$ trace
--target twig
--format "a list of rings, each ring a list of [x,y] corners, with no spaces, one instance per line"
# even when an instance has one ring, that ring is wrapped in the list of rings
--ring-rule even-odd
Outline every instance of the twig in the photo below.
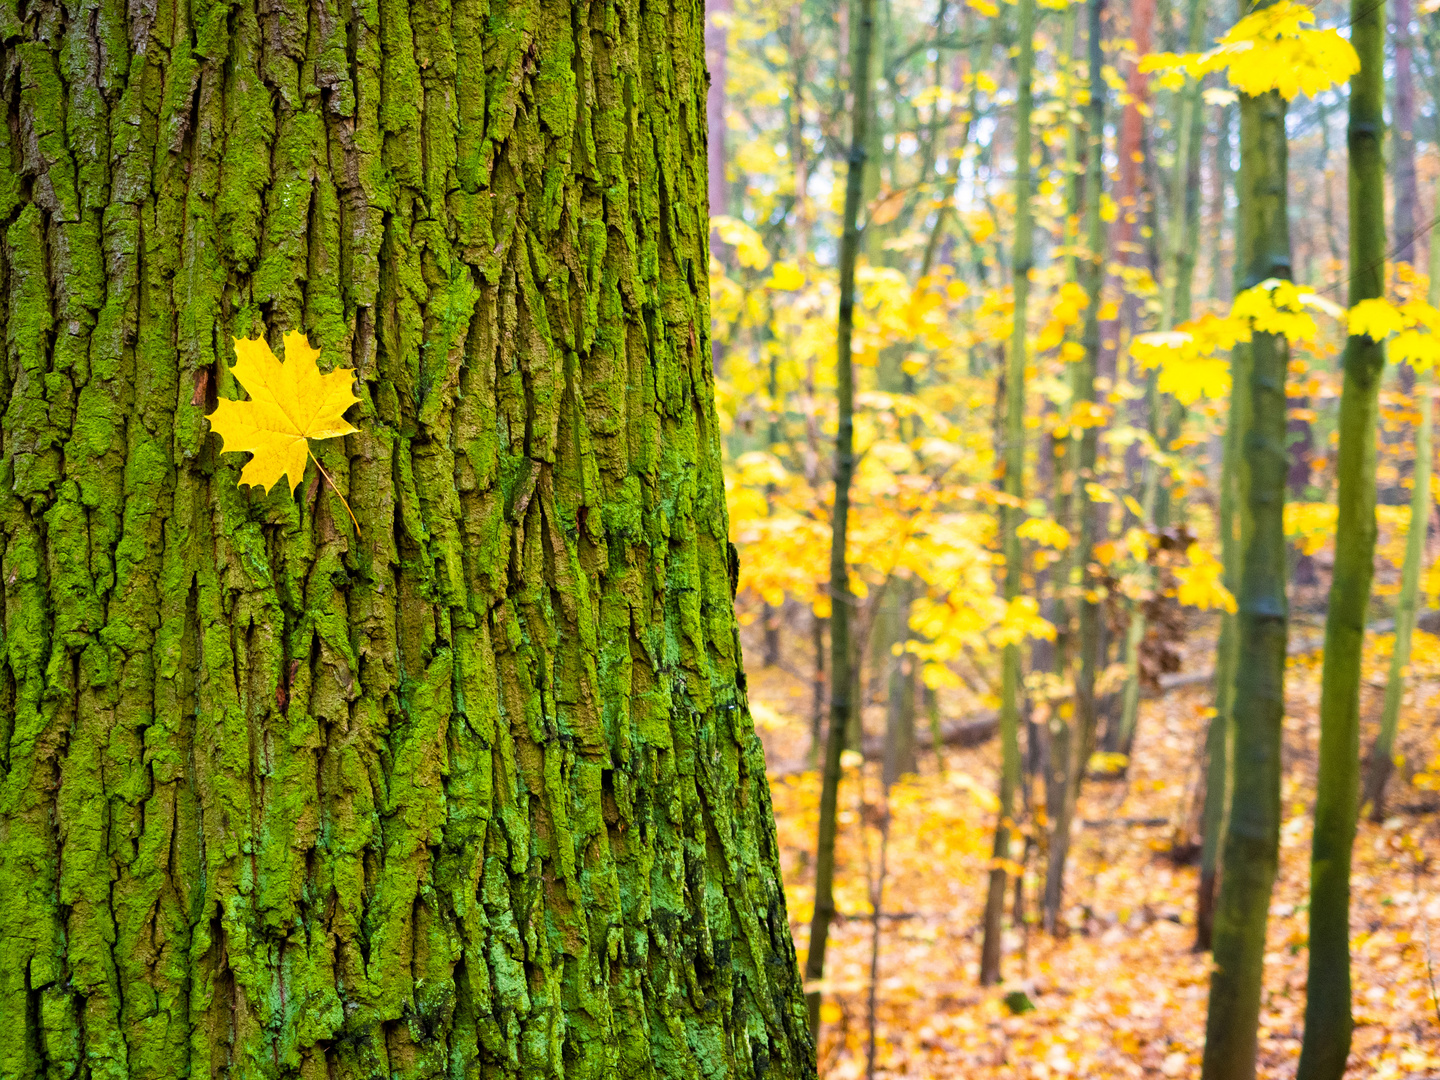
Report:
[[[345,497],[328,473],[309,449],[307,443],[307,451],[310,455],[311,460],[315,463],[320,473],[329,484],[333,490],[341,500],[356,529],[357,538],[360,533],[360,527]]]
[[[1420,899],[1420,882],[1421,860],[1417,858],[1413,862],[1412,874],[1413,878],[1412,893],[1416,900],[1417,909],[1424,931],[1425,956],[1427,977],[1432,997],[1432,1005],[1436,1013],[1437,1023],[1440,1023],[1440,996],[1437,991],[1433,962],[1430,924]]]
[[[887,873],[888,841],[890,818],[888,795],[888,785],[882,785],[882,793],[878,869],[872,893],[872,935],[867,1009],[868,1031],[868,1041],[866,1075],[867,1080],[874,1080],[876,1051],[876,1006],[880,944],[880,924],[885,882]]]

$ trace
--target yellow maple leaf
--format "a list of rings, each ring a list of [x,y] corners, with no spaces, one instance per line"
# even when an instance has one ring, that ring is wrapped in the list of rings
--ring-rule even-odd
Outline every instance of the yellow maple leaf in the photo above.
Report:
[[[279,361],[263,339],[234,339],[237,360],[230,371],[251,397],[248,401],[221,399],[209,417],[212,429],[223,439],[222,453],[248,452],[254,455],[242,470],[239,483],[269,489],[287,475],[293,492],[301,481],[310,452],[308,440],[341,436],[359,431],[342,417],[345,411],[359,400],[353,392],[353,369],[345,368],[322,374],[317,365],[319,354],[300,332],[284,335],[285,361]]]

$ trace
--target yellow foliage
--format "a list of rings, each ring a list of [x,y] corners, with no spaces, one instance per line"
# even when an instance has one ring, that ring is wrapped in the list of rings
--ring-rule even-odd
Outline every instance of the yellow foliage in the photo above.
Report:
[[[792,291],[801,288],[805,283],[805,276],[802,270],[792,262],[778,262],[773,265],[771,276],[767,283],[770,288],[786,291]]]
[[[770,264],[770,257],[759,234],[750,226],[740,219],[722,215],[710,218],[711,226],[718,234],[724,243],[734,248],[740,265],[749,269],[763,270]]]
[[[1380,342],[1390,335],[1404,329],[1406,324],[1400,310],[1383,298],[1361,300],[1348,311],[1348,333],[1353,336],[1366,336]]]
[[[1030,637],[1053,641],[1057,635],[1053,625],[1039,615],[1039,606],[1035,598],[1021,595],[1011,600],[1006,604],[1001,624],[991,631],[990,640],[996,646],[1019,644]]]
[[[1198,543],[1192,543],[1186,550],[1187,565],[1173,567],[1178,582],[1177,599],[1181,604],[1206,610],[1218,608],[1233,614],[1237,609],[1235,598],[1222,582],[1223,566],[1210,551]]]
[[[1316,18],[1309,8],[1292,0],[1281,0],[1241,18],[1208,52],[1178,55],[1166,52],[1149,55],[1141,60],[1140,71],[1182,72],[1198,79],[1211,72],[1224,71],[1231,85],[1240,92],[1254,97],[1275,90],[1288,100],[1302,93],[1311,97],[1347,80],[1359,69],[1359,57],[1349,42],[1333,29],[1319,30],[1309,28]]]
[[[1295,541],[1303,554],[1312,555],[1320,551],[1334,535],[1337,518],[1337,509],[1333,504],[1288,502],[1284,508],[1284,526],[1286,536]]]
[[[1017,534],[1023,539],[1030,539],[1057,550],[1063,550],[1068,547],[1071,539],[1069,531],[1053,520],[1042,518],[1029,518],[1017,527]]]

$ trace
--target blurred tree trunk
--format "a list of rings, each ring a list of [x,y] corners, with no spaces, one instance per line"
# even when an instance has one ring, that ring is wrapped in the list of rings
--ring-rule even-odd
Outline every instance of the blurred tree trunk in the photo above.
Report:
[[[729,214],[729,197],[727,175],[727,154],[728,134],[726,122],[727,89],[728,29],[732,0],[710,0],[706,4],[705,57],[710,79],[706,102],[708,133],[707,151],[708,159],[708,200],[711,217]]]
[[[860,0],[852,70],[863,74],[852,83],[854,105],[838,269],[837,386],[838,419],[836,441],[830,575],[830,638],[831,642],[830,719],[822,768],[822,788],[817,837],[815,901],[804,975],[808,982],[822,979],[829,928],[835,913],[833,886],[837,804],[842,756],[851,724],[855,694],[851,632],[854,599],[850,590],[846,547],[850,492],[855,467],[853,431],[854,372],[852,356],[856,266],[861,239],[859,223],[871,113],[869,72],[876,0]],[[820,993],[814,990],[807,995],[811,1032],[819,1031]]]
[[[1198,81],[1189,79],[1177,94],[1176,152],[1171,177],[1168,226],[1161,277],[1161,331],[1169,331],[1179,322],[1189,317],[1190,291],[1195,262],[1191,240],[1191,216],[1198,216],[1198,195],[1192,198],[1191,165],[1199,126],[1200,88]],[[1132,604],[1125,645],[1126,681],[1123,692],[1120,719],[1109,748],[1129,755],[1138,721],[1140,694],[1140,655],[1147,623],[1143,601]],[[1178,436],[1184,409],[1173,399],[1159,393],[1157,373],[1152,371],[1147,378],[1148,426],[1158,452],[1167,453],[1170,443]],[[1151,456],[1144,464],[1142,508],[1145,512],[1145,524],[1157,530],[1166,527],[1170,511],[1168,478],[1162,476],[1161,464]],[[1189,0],[1187,7],[1189,52],[1201,51],[1205,27],[1203,0]],[[1145,567],[1146,592],[1153,588],[1154,571]]]
[[[1092,549],[1096,541],[1097,514],[1084,485],[1093,480],[1098,450],[1098,430],[1092,426],[1084,428],[1072,485],[1070,518],[1079,533],[1072,545],[1071,581],[1079,588],[1075,688],[1069,716],[1061,716],[1051,725],[1052,741],[1047,782],[1047,811],[1050,827],[1042,918],[1044,929],[1052,934],[1059,928],[1063,899],[1065,869],[1079,788],[1094,741],[1096,722],[1095,683],[1100,647],[1099,605],[1089,567]],[[1101,37],[1104,0],[1087,0],[1088,105],[1086,111],[1087,146],[1084,200],[1087,250],[1081,262],[1081,283],[1088,295],[1083,334],[1084,358],[1073,366],[1072,398],[1077,402],[1095,402],[1095,378],[1101,347],[1099,313],[1104,272],[1104,224],[1101,217],[1105,86]]]
[[[902,629],[896,642],[902,650],[890,663],[886,700],[887,709],[882,778],[887,790],[903,776],[918,772],[916,748],[916,659],[904,650],[910,638],[908,631]],[[902,595],[899,609],[902,619],[908,619],[910,599],[910,582],[901,582],[896,588]]]
[[[709,356],[703,32],[697,5],[531,8],[497,16],[483,3],[120,5],[82,2],[4,15],[3,60],[12,125],[0,125],[3,452],[0,509],[5,628],[0,654],[0,1075],[7,1077],[741,1077],[814,1075],[760,744],[750,723],[732,604],[734,583]],[[330,367],[355,368],[359,433],[314,448],[360,521],[358,536],[330,485],[240,489],[236,455],[220,455],[204,419],[217,394],[237,398],[231,338],[303,332]]]
[[[1393,766],[1394,747],[1419,599],[1419,584],[1424,565],[1426,540],[1431,514],[1430,503],[1434,405],[1430,382],[1419,387],[1418,406],[1421,415],[1414,442],[1414,468],[1410,524],[1396,613],[1396,637],[1388,676],[1380,729],[1370,752],[1362,804],[1369,804],[1371,819],[1379,823],[1385,817],[1385,793]],[[1429,247],[1429,303],[1440,307],[1440,246],[1431,239]]]
[[[1283,525],[1287,464],[1285,382],[1289,350],[1286,339],[1257,332],[1250,344],[1234,353],[1234,385],[1248,384],[1233,431],[1240,558],[1237,626],[1238,654],[1246,660],[1235,671],[1232,793],[1213,939],[1213,962],[1202,1080],[1247,1080],[1254,1076],[1269,902],[1278,862],[1282,731],[1287,628],[1286,555]],[[1241,154],[1237,262],[1244,288],[1290,274],[1290,248],[1286,216],[1287,158],[1284,100],[1275,92],[1256,97],[1241,95]]]
[[[1030,271],[1033,263],[1031,132],[1034,0],[1017,0],[1017,100],[1015,112],[1015,226],[1012,269],[1014,309],[1006,386],[1006,418],[1003,445],[1005,494],[1010,498],[1002,509],[1002,543],[1005,561],[1004,595],[1008,605],[1019,598],[1022,586],[1022,549],[1017,530],[1023,517],[1025,441],[1025,368],[1027,360],[1027,315]],[[982,986],[999,981],[1003,913],[1015,799],[1020,781],[1020,760],[1018,738],[1022,683],[1020,642],[1009,642],[1003,648],[1000,729],[1002,761],[999,782],[999,801],[985,911],[980,976]]]
[[[1431,511],[1430,490],[1433,420],[1433,404],[1428,380],[1417,387],[1420,419],[1414,439],[1415,459],[1410,524],[1395,617],[1395,640],[1387,680],[1380,729],[1372,746],[1365,778],[1362,806],[1368,805],[1372,822],[1382,822],[1385,816],[1385,791],[1393,766],[1394,743],[1404,691],[1419,597],[1419,584],[1424,561],[1426,535]],[[1435,261],[1432,254],[1431,303],[1439,301]],[[1440,251],[1440,246],[1432,245],[1432,251]]]
[[[1223,241],[1228,210],[1228,193],[1234,185],[1232,135],[1236,105],[1232,103],[1220,107],[1215,150],[1215,187],[1211,218],[1210,299],[1228,304],[1233,296],[1234,280],[1238,273],[1238,261],[1232,252],[1232,262],[1227,268]]]
[[[1376,535],[1376,441],[1379,391],[1385,363],[1384,344],[1362,336],[1348,338],[1343,356],[1344,376],[1338,419],[1336,549],[1327,615],[1320,703],[1320,741],[1311,871],[1310,939],[1305,1032],[1297,1077],[1301,1080],[1338,1080],[1344,1073],[1352,1032],[1349,936],[1349,876],[1359,797],[1359,701],[1365,621],[1370,598]],[[1350,81],[1348,149],[1349,163],[1350,305],[1384,295],[1387,236],[1384,215],[1384,5],[1370,0],[1352,0],[1351,40],[1360,58],[1360,68]]]
[[[1392,143],[1394,197],[1393,250],[1391,257],[1394,262],[1416,263],[1416,240],[1418,193],[1414,134],[1415,102],[1411,24],[1411,0],[1392,0],[1394,31],[1394,87]],[[1413,384],[1414,372],[1406,364],[1407,374],[1407,393]]]

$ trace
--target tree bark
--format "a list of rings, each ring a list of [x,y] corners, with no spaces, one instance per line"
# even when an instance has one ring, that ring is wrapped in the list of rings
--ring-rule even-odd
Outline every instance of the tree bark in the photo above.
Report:
[[[709,356],[703,26],[698,4],[490,10],[481,0],[137,5],[83,1],[0,13],[7,124],[0,124],[0,341],[0,535],[4,630],[0,667],[0,1074],[6,1077],[813,1077],[813,1057],[785,908],[762,749],[747,713]],[[327,484],[245,490],[204,423],[216,396],[237,397],[231,339],[295,330],[320,348],[323,367],[356,369],[358,433],[314,448],[360,522],[357,533]]]
[[[1236,626],[1238,655],[1245,660],[1235,671],[1233,767],[1229,820],[1224,839],[1222,876],[1215,919],[1212,968],[1202,1080],[1248,1080],[1254,1076],[1269,901],[1278,863],[1282,732],[1287,627],[1286,568],[1283,517],[1287,463],[1285,381],[1289,350],[1284,338],[1257,332],[1250,344],[1235,350],[1234,383],[1250,387],[1234,434],[1237,471],[1236,509],[1239,519],[1240,577]],[[1259,97],[1241,96],[1241,154],[1237,256],[1243,288],[1274,278],[1289,278],[1290,252],[1286,215],[1287,161],[1284,99],[1274,92]]]
[[[1339,1080],[1345,1071],[1352,1031],[1349,931],[1349,877],[1359,798],[1359,712],[1362,650],[1374,563],[1378,397],[1385,361],[1384,344],[1365,336],[1350,336],[1343,355],[1344,374],[1338,421],[1336,550],[1327,614],[1320,703],[1320,739],[1311,869],[1311,902],[1305,1031],[1297,1080]],[[1385,5],[1370,0],[1352,0],[1351,39],[1361,63],[1350,83],[1348,141],[1350,253],[1349,306],[1384,295],[1386,242],[1384,200],[1375,196],[1383,187]]]

